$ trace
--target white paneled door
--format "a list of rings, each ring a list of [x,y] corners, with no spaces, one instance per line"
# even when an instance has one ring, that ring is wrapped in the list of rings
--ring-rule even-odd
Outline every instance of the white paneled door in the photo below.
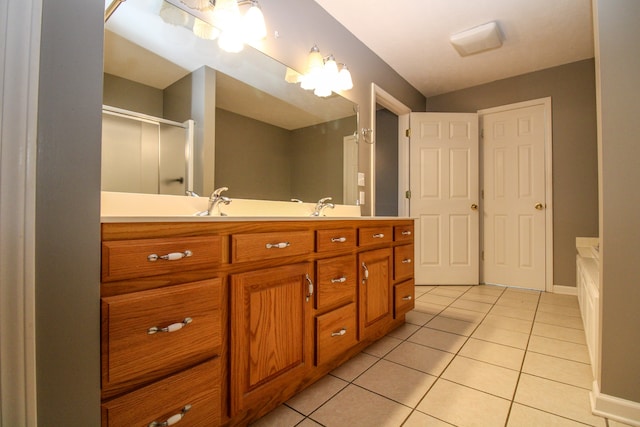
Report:
[[[509,109],[481,111],[481,119],[483,131],[483,187],[484,191],[483,208],[483,249],[484,253],[483,270],[483,282],[541,290],[545,290],[546,264],[546,203],[545,164],[546,112],[544,102],[535,105],[517,104]]]
[[[411,133],[410,142],[410,215],[418,219],[416,223],[415,256],[415,274],[416,284],[479,284],[479,214],[478,181],[479,177],[478,116],[474,113],[411,113],[410,120]]]

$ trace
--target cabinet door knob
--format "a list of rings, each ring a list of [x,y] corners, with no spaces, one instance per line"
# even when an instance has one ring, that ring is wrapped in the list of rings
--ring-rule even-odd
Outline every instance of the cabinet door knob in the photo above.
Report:
[[[407,301],[409,301],[413,299],[414,298],[410,295],[409,295],[402,297],[402,300]]]
[[[331,238],[331,242],[334,243],[343,243],[347,241],[347,238],[345,237],[333,237],[335,238]]]
[[[384,233],[376,233],[375,235],[374,233],[372,237],[375,238],[384,238]]]
[[[404,236],[408,236],[412,235],[412,232],[409,230],[405,230],[404,232],[403,230],[401,234]]]
[[[408,258],[407,259],[403,259],[401,262],[401,263],[406,264],[410,264],[412,261],[412,259]]]
[[[341,276],[343,277],[331,279],[331,283],[345,283],[347,279],[346,276]]]

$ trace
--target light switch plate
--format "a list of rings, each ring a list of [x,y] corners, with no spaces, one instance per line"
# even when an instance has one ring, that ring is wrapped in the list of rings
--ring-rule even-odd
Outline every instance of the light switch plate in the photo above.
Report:
[[[360,205],[364,205],[365,203],[365,193],[364,191],[360,191],[359,194],[359,203]]]
[[[361,172],[358,172],[357,176],[358,186],[365,186],[365,174]]]

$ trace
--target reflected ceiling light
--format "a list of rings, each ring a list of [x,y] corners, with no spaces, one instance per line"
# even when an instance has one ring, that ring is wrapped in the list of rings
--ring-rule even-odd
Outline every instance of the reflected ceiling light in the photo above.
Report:
[[[170,24],[180,26],[185,26],[188,24],[189,18],[188,14],[184,11],[178,8],[167,2],[163,2],[160,10],[159,14],[164,21]]]
[[[315,95],[322,97],[330,96],[332,92],[337,92],[351,89],[353,86],[351,75],[345,64],[338,64],[332,54],[326,57],[322,56],[316,44],[311,49],[307,58],[307,68],[305,73],[300,80],[302,89],[313,90]]]
[[[181,3],[190,8],[199,11],[193,22],[193,31],[198,37],[209,40],[218,39],[218,44],[220,48],[228,52],[238,52],[242,50],[245,43],[255,43],[265,38],[267,33],[264,16],[257,0],[180,0]],[[164,1],[160,13],[164,21],[171,24],[185,26],[180,14],[185,14],[183,10],[177,7],[178,3],[174,1],[170,3]],[[240,6],[250,6],[244,16],[240,13]]]
[[[502,38],[497,23],[493,21],[488,23],[469,29],[453,35],[449,38],[451,43],[461,56],[466,56],[492,49],[502,46]]]

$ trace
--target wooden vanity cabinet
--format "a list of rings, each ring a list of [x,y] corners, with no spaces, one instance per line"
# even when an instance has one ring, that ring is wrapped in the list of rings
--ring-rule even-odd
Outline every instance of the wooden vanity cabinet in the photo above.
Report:
[[[284,221],[224,221],[103,223],[102,228],[102,423],[103,427],[159,424],[179,421],[190,426],[245,426],[332,371],[404,321],[404,314],[413,307],[413,263],[401,262],[411,256],[413,245],[413,219],[355,219],[351,220],[309,219]]]

